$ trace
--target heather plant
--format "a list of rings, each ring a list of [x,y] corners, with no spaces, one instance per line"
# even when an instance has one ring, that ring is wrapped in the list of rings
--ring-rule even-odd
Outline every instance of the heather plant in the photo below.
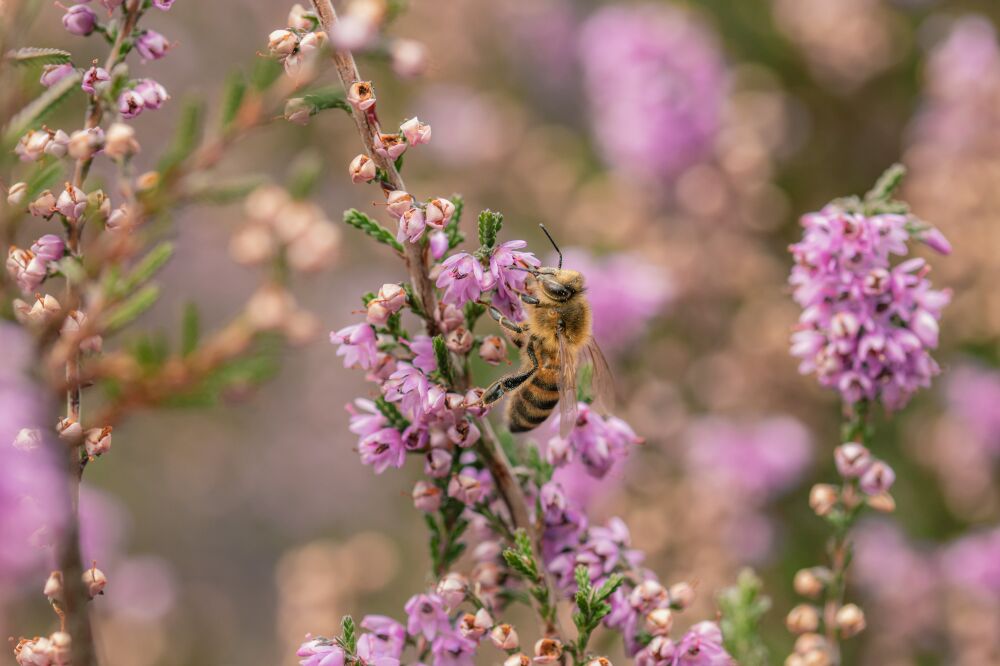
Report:
[[[374,279],[330,336],[330,359],[364,377],[369,390],[347,404],[351,447],[372,476],[420,470],[411,492],[414,521],[426,525],[427,573],[395,615],[344,616],[337,633],[318,625],[295,653],[303,666],[496,663],[607,666],[612,650],[643,666],[765,665],[778,639],[763,633],[771,602],[758,575],[748,569],[709,602],[697,577],[658,574],[618,514],[599,519],[578,488],[615,475],[665,418],[634,426],[599,403],[593,369],[583,366],[573,424],[560,414],[516,439],[490,396],[516,388],[495,372],[522,348],[512,329],[525,318],[540,267],[554,264],[545,235],[512,239],[503,213],[487,209],[473,216],[459,194],[408,189],[401,172],[418,169],[433,140],[434,117],[389,119],[381,88],[362,76],[354,53],[390,63],[395,74],[415,77],[425,66],[423,46],[385,32],[403,3],[357,1],[338,16],[330,0],[292,7],[285,24],[272,31],[251,77],[233,76],[213,127],[198,104],[181,110],[178,133],[153,170],[141,171],[143,141],[128,121],[176,104],[160,83],[131,72],[167,56],[176,45],[155,30],[157,11],[170,11],[172,0],[103,1],[66,7],[62,26],[72,34],[108,43],[107,58],[86,66],[58,48],[10,50],[2,67],[35,74],[45,90],[4,126],[5,170],[12,174],[0,227],[10,240],[3,304],[18,323],[0,326],[2,346],[30,367],[0,367],[1,440],[0,508],[9,537],[0,544],[0,561],[8,574],[29,571],[38,544],[54,547],[55,569],[39,586],[58,618],[59,630],[12,644],[18,664],[38,666],[97,663],[87,606],[116,582],[81,557],[77,495],[82,474],[110,453],[113,428],[138,409],[206,403],[270,377],[276,344],[306,342],[319,326],[290,293],[292,279],[331,264],[342,233],[309,198],[323,173],[320,163],[300,160],[283,187],[252,175],[222,178],[215,171],[230,147],[253,131],[278,120],[306,126],[322,113],[352,122],[362,147],[339,177],[377,194],[372,211],[347,209],[342,222],[406,268],[407,280]],[[950,291],[932,287],[927,260],[909,256],[915,240],[944,255],[952,250],[944,236],[894,197],[904,170],[894,165],[865,196],[839,199],[802,218],[802,239],[791,246],[791,298],[802,309],[790,343],[801,372],[839,396],[843,427],[832,455],[839,480],[811,487],[808,505],[829,529],[826,561],[797,571],[791,586],[805,601],[788,611],[784,622],[795,638],[787,666],[846,664],[842,642],[866,630],[865,594],[881,612],[899,611],[899,594],[886,579],[894,565],[919,577],[935,567],[905,541],[891,521],[861,522],[868,512],[893,513],[895,471],[883,458],[876,425],[893,418],[942,371],[933,357]],[[605,160],[638,184],[678,182],[678,204],[711,213],[702,198],[716,135],[748,130],[722,118],[728,78],[711,34],[686,14],[649,6],[597,11],[581,30],[581,53],[594,132]],[[677,489],[691,514],[727,492],[727,522],[695,520],[698,530],[761,529],[769,503],[793,488],[812,462],[812,435],[796,418],[781,416],[754,420],[702,414],[686,426],[682,478],[658,481]],[[172,213],[185,205],[242,202],[244,219],[228,247],[234,262],[260,269],[260,285],[227,326],[205,337],[194,303],[184,313],[178,346],[161,334],[142,332],[140,318],[161,296],[153,278],[177,251],[169,239]],[[612,353],[628,353],[651,317],[675,299],[669,273],[637,254],[610,256],[556,249],[559,261],[583,273],[594,309],[605,316],[593,323]],[[996,456],[997,427],[980,402],[1000,385],[991,372],[968,368],[949,384],[950,407],[972,432],[981,456]],[[941,564],[953,585],[997,590],[997,530],[957,538],[942,551]],[[57,108],[82,99],[87,107],[82,130],[49,128]],[[739,554],[745,561],[764,557],[766,537]],[[852,576],[864,586],[856,601],[847,591]],[[618,75],[622,96],[608,94],[607,83]],[[635,294],[620,294],[630,281],[644,284]],[[54,428],[53,403],[67,402]],[[615,67],[639,51],[631,69]],[[706,178],[692,185],[690,168]]]
[[[329,266],[338,246],[339,232],[317,207],[300,199],[316,179],[317,166],[305,166],[293,174],[288,188],[266,184],[255,173],[227,179],[212,174],[230,147],[253,130],[281,117],[289,94],[311,82],[309,49],[299,47],[297,77],[282,79],[275,63],[262,59],[251,77],[233,76],[213,125],[207,126],[203,105],[194,102],[180,110],[177,134],[151,170],[140,171],[142,143],[130,121],[143,113],[168,112],[174,104],[168,91],[151,77],[157,61],[168,56],[175,44],[154,29],[160,14],[171,10],[172,0],[122,0],[67,6],[61,24],[70,34],[103,43],[106,57],[82,64],[70,51],[52,48],[21,48],[8,51],[0,64],[8,80],[27,72],[39,78],[40,94],[7,120],[3,132],[6,203],[0,225],[9,244],[3,283],[3,311],[19,324],[2,323],[3,349],[14,361],[3,369],[3,566],[15,574],[43,561],[55,566],[43,589],[60,622],[53,634],[15,641],[14,654],[20,664],[92,664],[96,658],[87,605],[102,593],[108,579],[95,562],[81,561],[78,490],[85,471],[111,451],[113,428],[134,411],[151,407],[205,404],[232,390],[244,390],[273,374],[277,342],[305,342],[316,329],[315,317],[298,307],[287,286],[292,276]],[[219,330],[203,335],[196,303],[186,307],[176,345],[162,332],[142,332],[136,320],[157,302],[161,291],[153,278],[175,253],[169,216],[182,206],[238,201],[246,197],[248,224],[232,239],[234,260],[260,268],[260,286]],[[45,124],[63,108],[75,103],[84,107],[82,128],[63,130]],[[314,89],[304,103],[311,112],[344,102]],[[31,8],[13,2],[3,18],[4,37]]]

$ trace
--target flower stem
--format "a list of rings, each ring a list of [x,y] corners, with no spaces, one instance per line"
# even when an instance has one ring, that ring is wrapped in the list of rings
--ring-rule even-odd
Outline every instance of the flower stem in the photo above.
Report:
[[[437,326],[434,316],[436,309],[436,298],[433,285],[427,272],[427,253],[424,245],[408,242],[404,244],[406,262],[414,292],[418,300],[421,310],[425,315],[425,322],[429,335],[433,336],[437,334]],[[374,148],[374,141],[380,129],[376,115],[361,111],[352,106],[352,114],[367,154],[385,174],[387,184],[395,190],[406,191],[404,183],[400,174],[392,160],[377,153]],[[353,55],[349,50],[333,50],[332,59],[346,93],[354,83],[362,80]],[[331,0],[312,0],[312,4],[323,28],[328,36],[332,34],[338,18]]]

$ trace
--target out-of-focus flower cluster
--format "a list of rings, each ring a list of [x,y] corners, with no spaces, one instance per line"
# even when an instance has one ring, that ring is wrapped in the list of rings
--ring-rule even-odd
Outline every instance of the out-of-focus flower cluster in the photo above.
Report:
[[[802,359],[800,372],[815,373],[821,385],[837,389],[846,404],[877,400],[893,411],[905,405],[916,390],[927,386],[940,369],[929,352],[938,346],[940,313],[950,298],[950,291],[934,290],[926,276],[930,269],[923,258],[913,258],[892,266],[890,257],[907,255],[910,236],[919,238],[945,254],[951,249],[940,233],[904,214],[872,214],[849,210],[835,203],[802,218],[804,239],[790,248],[796,262],[789,279],[796,302],[804,309],[793,337],[792,354]]]

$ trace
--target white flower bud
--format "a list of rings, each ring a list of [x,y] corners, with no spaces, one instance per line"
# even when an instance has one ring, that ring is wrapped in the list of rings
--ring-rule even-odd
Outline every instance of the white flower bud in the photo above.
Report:
[[[837,487],[829,484],[816,484],[811,488],[809,498],[809,504],[816,514],[820,516],[824,516],[830,513],[838,501],[839,495]]]
[[[18,206],[23,203],[27,195],[28,188],[26,182],[18,182],[11,185],[7,193],[7,201],[10,206]]]
[[[468,581],[465,576],[457,573],[447,573],[439,582],[436,588],[436,592],[442,599],[450,610],[458,606],[465,598],[468,588]]]
[[[489,637],[491,642],[499,649],[507,651],[514,650],[519,647],[519,636],[513,627],[508,624],[499,624],[494,627],[490,633]]]
[[[43,594],[51,601],[61,601],[64,589],[62,572],[57,570],[52,572],[46,581],[43,590]]]
[[[796,592],[803,596],[814,599],[818,598],[822,593],[830,579],[830,571],[824,567],[814,567],[799,570],[795,575],[793,581],[793,586]]]
[[[237,231],[230,240],[229,249],[230,255],[234,261],[242,265],[251,266],[258,265],[268,260],[274,256],[275,244],[271,231],[263,225],[252,223]]]
[[[287,56],[293,53],[296,49],[298,45],[298,37],[291,31],[282,29],[273,31],[269,34],[268,43],[268,49],[272,56],[279,57]]]
[[[659,608],[653,610],[647,615],[645,620],[646,628],[651,635],[669,635],[673,624],[673,614],[668,608]]]
[[[856,635],[865,629],[866,625],[865,616],[861,608],[854,604],[846,604],[837,611],[835,618],[836,624],[839,629],[842,636],[846,638]]]
[[[555,639],[549,638],[543,638],[536,642],[534,647],[535,657],[534,662],[537,664],[553,664],[557,663],[561,660],[563,649],[561,642]]]
[[[136,134],[133,126],[125,123],[116,123],[111,125],[106,134],[105,141],[105,154],[110,158],[116,160],[127,158],[137,154],[140,150],[140,146],[135,137]]]
[[[369,182],[376,177],[376,165],[367,155],[359,154],[352,161],[349,166],[349,172],[352,182],[356,184],[364,182],[365,183]]]
[[[106,426],[102,428],[93,428],[86,431],[84,435],[84,445],[87,455],[93,457],[101,456],[109,451],[111,446],[111,440],[112,426]]]
[[[801,604],[791,609],[786,618],[786,625],[789,631],[796,634],[808,632],[815,632],[819,625],[820,618],[817,609],[813,606],[806,604]]]
[[[282,287],[275,285],[264,285],[257,290],[247,303],[245,311],[250,324],[258,330],[275,330],[280,329],[291,314],[297,309],[295,301],[291,294]]]
[[[103,593],[108,581],[104,573],[94,565],[83,573],[82,577],[84,584],[87,588],[89,596],[93,598]]]
[[[393,190],[387,196],[387,203],[389,213],[396,217],[400,217],[408,210],[412,208],[414,199],[409,193],[399,190]]]

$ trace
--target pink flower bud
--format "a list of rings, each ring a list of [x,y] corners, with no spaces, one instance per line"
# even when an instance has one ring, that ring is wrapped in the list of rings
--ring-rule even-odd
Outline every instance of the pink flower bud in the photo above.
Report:
[[[372,181],[376,176],[376,165],[367,155],[359,154],[352,161],[349,166],[349,172],[352,182],[356,184],[364,182],[365,183]]]
[[[24,202],[29,188],[25,182],[17,182],[10,186],[7,191],[7,203],[11,206],[19,206]]]
[[[895,481],[895,473],[889,465],[880,460],[876,460],[867,469],[860,478],[859,484],[862,491],[869,495],[876,495],[888,491]]]
[[[30,130],[21,137],[15,149],[15,153],[19,156],[20,160],[25,162],[36,161],[42,158],[46,153],[46,149],[52,140],[53,133],[45,129],[41,130]]]
[[[462,473],[452,476],[448,485],[448,496],[454,498],[467,505],[475,505],[481,501],[485,495],[485,489],[478,479],[473,476]]]
[[[333,27],[330,37],[333,44],[339,49],[357,51],[365,48],[378,35],[378,22],[377,17],[363,12],[350,11],[356,4],[370,5],[374,3],[359,3],[355,2]]]
[[[119,96],[117,109],[124,119],[130,119],[138,116],[144,110],[144,101],[141,95],[133,90],[126,90]]]
[[[836,504],[839,498],[839,493],[835,486],[828,484],[816,484],[810,489],[809,501],[809,505],[817,515],[824,516],[830,513]]]
[[[305,58],[313,58],[323,47],[327,41],[327,36],[325,32],[320,31],[310,32],[303,36],[299,43],[299,53]]]
[[[550,638],[543,638],[536,642],[534,649],[535,654],[534,663],[539,664],[554,664],[560,662],[562,656],[563,648],[562,644],[558,640]]]
[[[468,588],[468,581],[465,576],[457,573],[448,573],[439,581],[436,587],[436,594],[443,600],[449,611],[451,611],[464,601]]]
[[[36,258],[46,263],[58,261],[63,257],[65,245],[63,240],[60,237],[53,234],[46,234],[39,238],[31,247],[31,251],[35,254]]]
[[[429,143],[431,139],[432,130],[430,125],[420,122],[418,118],[414,117],[404,122],[400,127],[400,129],[409,144],[416,146],[417,145]]]
[[[418,481],[414,487],[412,494],[414,505],[418,510],[426,512],[432,512],[436,511],[440,508],[442,499],[442,492],[438,487],[425,481]]]
[[[413,207],[413,196],[406,192],[399,190],[393,190],[387,196],[387,204],[389,213],[397,217],[401,217],[405,212]]]
[[[52,296],[48,294],[37,295],[34,303],[30,305],[18,299],[14,300],[15,310],[15,315],[20,323],[31,325],[43,325],[53,320],[61,310],[59,302]]]
[[[83,75],[81,81],[81,87],[84,92],[93,95],[102,90],[110,79],[110,74],[103,68],[93,64]]]
[[[489,636],[490,640],[497,648],[505,651],[516,650],[519,646],[519,636],[513,627],[508,624],[499,624],[492,629]]]
[[[41,444],[41,433],[38,429],[32,428],[22,428],[17,434],[13,441],[13,447],[21,451],[31,451],[37,449]]]
[[[632,608],[640,612],[648,612],[656,608],[663,607],[669,603],[669,598],[668,591],[658,582],[654,580],[644,580],[635,587],[629,595],[629,603]]]
[[[67,8],[62,20],[64,28],[72,34],[80,36],[86,36],[91,34],[95,29],[97,22],[97,14],[89,7],[82,4],[77,4]]]
[[[71,135],[67,148],[69,156],[74,159],[89,159],[96,152],[103,147],[105,140],[104,130],[97,126],[97,128],[78,130]]]
[[[786,618],[786,626],[791,633],[798,634],[809,632],[815,632],[819,625],[819,613],[814,606],[806,604],[801,604],[791,609]]]
[[[491,629],[494,623],[493,619],[485,608],[480,608],[475,614],[467,613],[462,617],[459,626],[460,633],[467,638],[480,639]]]
[[[383,303],[391,313],[398,312],[406,303],[407,298],[406,291],[403,287],[395,283],[387,283],[382,285],[377,295],[377,299],[383,302]]]
[[[427,51],[423,44],[415,40],[407,39],[396,39],[390,47],[390,55],[393,71],[402,78],[411,78],[419,76],[427,69]]]
[[[48,274],[47,262],[38,260],[31,251],[11,246],[8,253],[6,268],[9,274],[23,292],[28,293],[37,290]]]
[[[457,354],[467,354],[471,349],[474,339],[471,333],[465,328],[461,326],[448,333],[445,337],[445,342],[448,349]]]
[[[153,5],[162,11],[168,11],[176,0],[153,0]]]
[[[57,130],[51,135],[51,139],[45,149],[45,153],[61,159],[67,154],[70,137],[62,130]]]
[[[450,221],[455,211],[455,206],[451,201],[445,198],[436,198],[429,201],[426,207],[425,216],[428,225],[436,229],[441,229]]]
[[[376,153],[389,160],[394,161],[400,157],[407,149],[407,143],[403,141],[401,135],[397,134],[390,134],[380,133],[375,135],[374,144]]]
[[[854,604],[846,604],[837,611],[835,618],[836,623],[842,637],[847,638],[858,634],[866,628],[866,621],[864,613],[861,608]]]
[[[272,31],[269,35],[268,40],[268,49],[271,55],[275,57],[284,57],[294,53],[298,45],[298,38],[296,34],[289,30],[280,29]]]
[[[107,584],[107,579],[104,573],[94,565],[84,572],[82,578],[89,595],[92,599],[102,593]]]
[[[835,448],[834,455],[836,466],[840,475],[846,478],[857,478],[869,467],[873,460],[871,455],[867,448],[860,444],[853,442],[849,442]]]
[[[144,107],[153,110],[159,109],[165,101],[169,100],[170,96],[164,87],[159,83],[152,79],[142,79],[133,89],[142,97],[143,101]]]
[[[692,585],[686,582],[679,582],[670,586],[668,593],[671,608],[677,610],[684,610],[692,605],[695,598],[695,591]]]
[[[78,310],[74,310],[69,313],[64,321],[61,331],[61,335],[65,337],[76,337],[86,324],[87,320],[86,314]],[[84,352],[100,352],[102,347],[102,340],[101,336],[95,335],[83,339],[79,343],[80,350]],[[76,436],[82,435],[82,430]],[[79,429],[79,423],[75,426]]]
[[[432,258],[436,261],[441,259],[447,252],[449,248],[450,242],[447,235],[444,231],[439,230],[429,234],[429,247]]]
[[[484,389],[477,387],[468,391],[465,397],[466,410],[471,415],[475,417],[480,417],[485,415],[489,411],[489,407],[482,404],[482,397],[484,393]]]
[[[673,625],[673,614],[669,609],[665,608],[652,609],[645,618],[645,625],[648,632],[653,635],[661,635],[668,636]]]
[[[443,478],[448,475],[451,467],[452,459],[451,454],[442,449],[432,449],[427,456],[424,469],[426,474],[430,477],[435,478]]]
[[[135,129],[130,125],[123,123],[115,123],[109,127],[106,134],[105,147],[105,155],[114,160],[121,160],[132,156],[140,151],[140,146],[135,137]]]
[[[916,237],[930,248],[943,255],[947,255],[951,254],[953,247],[940,230],[932,226],[928,226],[924,229],[916,233]]]
[[[86,195],[83,191],[67,182],[65,188],[58,198],[56,204],[57,211],[70,221],[75,222],[82,216],[87,206],[87,199]]]
[[[495,335],[489,335],[484,338],[479,349],[479,357],[490,365],[497,365],[503,361],[507,360],[507,354],[506,345],[503,339]]]
[[[291,294],[282,287],[275,285],[264,285],[257,290],[247,303],[245,311],[248,321],[255,329],[263,331],[280,329],[291,314],[297,309],[295,301]]]
[[[51,64],[44,67],[40,78],[40,82],[43,86],[50,87],[75,72],[75,69],[71,63],[64,63],[60,64]]]
[[[522,653],[516,653],[506,658],[503,663],[503,666],[530,666],[532,662],[528,656]]]
[[[357,81],[350,86],[346,98],[347,102],[349,103],[360,111],[366,111],[374,106],[376,102],[376,98],[370,81]]]
[[[50,190],[45,190],[32,202],[29,205],[29,212],[32,216],[47,218],[51,217],[55,213],[56,198]]]
[[[611,661],[605,657],[601,656],[602,657],[596,657],[590,660],[586,664],[586,666],[613,666]]]
[[[147,29],[143,31],[135,41],[135,48],[143,59],[148,61],[163,58],[172,46],[167,39],[161,34],[155,31]]]
[[[479,441],[481,434],[477,426],[470,421],[464,418],[459,418],[454,425],[450,426],[447,433],[449,440],[457,446],[461,448],[467,448]]]
[[[55,648],[49,638],[41,637],[36,637],[33,639],[21,639],[14,648],[15,660],[19,666],[50,666],[55,661]]]
[[[70,443],[76,443],[82,436],[82,426],[75,420],[66,416],[58,422],[56,430],[60,439]]]
[[[94,428],[87,430],[84,434],[84,444],[87,455],[93,457],[98,457],[109,451],[111,446],[111,440],[112,426],[106,426],[102,428]]]
[[[416,242],[422,236],[426,226],[423,213],[419,208],[414,207],[405,211],[399,219],[398,228],[396,238],[397,242],[403,242],[404,239],[410,242]]]
[[[813,599],[818,599],[825,589],[831,578],[831,574],[829,570],[824,567],[814,567],[799,570],[795,575],[793,579],[793,587],[797,594]]]
[[[43,590],[43,594],[51,601],[61,601],[64,590],[63,581],[63,577],[61,571],[53,571],[46,581]]]

